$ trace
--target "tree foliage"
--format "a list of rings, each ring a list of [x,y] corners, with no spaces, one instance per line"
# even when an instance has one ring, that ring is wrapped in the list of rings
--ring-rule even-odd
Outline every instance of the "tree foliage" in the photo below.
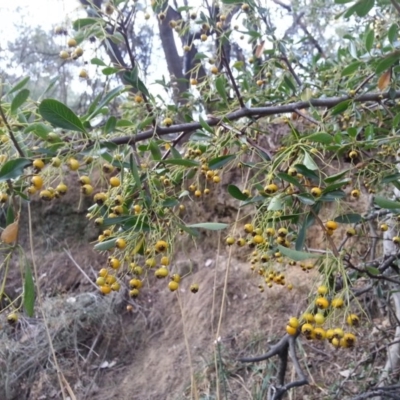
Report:
[[[395,340],[399,335],[400,312],[398,266],[400,238],[400,195],[398,162],[400,109],[398,24],[400,5],[397,1],[315,1],[310,8],[304,1],[240,2],[233,0],[195,4],[154,0],[148,9],[143,3],[121,0],[108,3],[82,0],[81,14],[72,24],[55,27],[55,40],[65,42],[58,50],[60,61],[70,72],[80,70],[73,82],[103,82],[81,105],[66,104],[66,97],[49,98],[47,90],[34,101],[27,87],[29,74],[17,83],[2,82],[0,141],[1,139],[0,198],[9,225],[2,232],[3,272],[19,247],[15,229],[24,204],[37,195],[44,201],[55,201],[72,188],[64,182],[68,172],[77,178],[82,195],[94,199],[86,217],[104,230],[93,247],[105,253],[105,264],[96,282],[104,296],[120,289],[124,275],[130,275],[130,296],[140,296],[141,286],[149,273],[159,278],[172,277],[166,285],[172,291],[178,291],[181,279],[171,267],[178,236],[185,235],[197,240],[202,230],[222,230],[228,253],[237,245],[248,249],[250,268],[260,275],[260,291],[277,284],[284,290],[295,290],[285,277],[286,269],[318,270],[315,293],[310,293],[308,309],[288,321],[285,336],[263,357],[242,359],[251,363],[277,355],[282,363],[276,387],[271,385],[271,398],[280,399],[290,388],[307,384],[308,379],[296,356],[296,340],[328,340],[332,349],[358,347],[357,326],[367,319],[356,298],[370,291],[385,299],[393,298],[397,318],[394,342],[388,345],[388,362],[373,394],[391,393],[392,373],[400,366],[393,355],[400,352]],[[227,224],[220,221],[187,220],[185,206],[211,195],[220,186],[238,207],[241,216]],[[33,315],[34,287],[31,270],[26,269],[23,299],[9,305]],[[321,236],[320,249],[311,249],[307,244],[307,232],[317,225]],[[288,354],[294,365],[298,379],[285,384]],[[287,29],[281,29],[280,20],[288,21]],[[91,180],[96,171],[100,171],[100,179]],[[191,291],[200,290],[194,282]],[[247,215],[248,223],[239,222]]]

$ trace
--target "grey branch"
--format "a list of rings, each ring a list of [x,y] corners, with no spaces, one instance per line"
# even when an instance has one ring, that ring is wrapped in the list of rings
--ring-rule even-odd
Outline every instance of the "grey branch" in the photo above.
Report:
[[[295,112],[297,110],[312,108],[331,108],[342,102],[349,100],[360,103],[371,102],[380,102],[385,99],[400,98],[400,90],[393,93],[368,93],[357,96],[353,98],[348,96],[335,97],[296,102],[282,105],[247,108],[242,108],[219,118],[215,117],[205,120],[209,126],[216,126],[221,122],[233,121],[248,117],[263,117],[273,115],[277,115]],[[132,136],[125,136],[114,139],[110,141],[118,145],[129,144],[146,140],[155,136],[155,135],[162,136],[179,132],[187,132],[203,128],[199,122],[191,122],[189,123],[179,124],[168,127],[162,127],[158,126],[141,132]]]

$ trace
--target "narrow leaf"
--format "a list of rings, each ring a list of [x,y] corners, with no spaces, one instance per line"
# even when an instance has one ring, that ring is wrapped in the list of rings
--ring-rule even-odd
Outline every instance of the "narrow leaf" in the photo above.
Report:
[[[389,200],[383,197],[379,196],[375,196],[374,199],[374,204],[375,204],[382,208],[391,210],[400,209],[400,202]]]
[[[188,225],[185,227],[192,228],[199,228],[216,231],[221,230],[222,230],[228,227],[228,224],[223,223],[219,223],[207,222],[205,223],[199,223]]]
[[[227,164],[231,161],[235,159],[237,157],[234,155],[225,155],[227,156],[223,156],[212,159],[209,163],[209,169],[212,170],[213,170],[221,168]]]
[[[236,199],[243,201],[247,200],[248,198],[248,196],[241,191],[238,187],[232,184],[230,185],[228,185],[228,193],[233,197]]]
[[[17,93],[17,94],[12,101],[11,106],[11,113],[14,114],[22,104],[26,103],[25,102],[28,98],[30,94],[30,92],[28,89],[24,89]]]
[[[199,162],[194,160],[185,159],[179,158],[181,159],[169,159],[161,160],[160,162],[164,164],[177,165],[189,167],[196,167],[200,165],[200,163]]]
[[[290,249],[280,245],[278,245],[279,252],[285,256],[295,261],[301,261],[306,260],[312,258],[316,258],[320,257],[320,255],[308,253],[306,252]]]
[[[17,91],[22,88],[27,84],[30,79],[30,77],[28,76],[24,78],[14,86],[7,92],[7,95],[11,94]]]
[[[30,266],[26,263],[25,268],[24,280],[24,284],[23,303],[26,314],[30,317],[33,317],[34,313],[35,293],[35,288],[32,273]]]
[[[334,221],[338,223],[348,224],[352,224],[359,223],[362,219],[361,215],[360,214],[350,213],[348,214],[346,214],[336,217]]]

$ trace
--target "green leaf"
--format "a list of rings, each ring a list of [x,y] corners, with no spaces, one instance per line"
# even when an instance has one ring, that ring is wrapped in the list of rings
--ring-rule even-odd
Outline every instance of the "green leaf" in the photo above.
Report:
[[[277,175],[278,178],[290,183],[294,185],[300,189],[300,190],[304,190],[303,186],[301,184],[298,180],[297,178],[287,174],[288,173],[279,172]]]
[[[185,159],[179,158],[181,159],[169,159],[161,160],[160,162],[164,164],[177,165],[189,167],[196,167],[200,165],[200,163],[199,162],[194,160]]]
[[[293,95],[295,95],[297,90],[297,89],[293,81],[289,76],[285,75],[283,79],[287,87],[292,91]]]
[[[104,128],[104,132],[108,134],[109,134],[115,131],[117,121],[116,117],[112,116],[107,120],[107,122]]]
[[[200,124],[203,128],[204,129],[210,133],[214,134],[214,129],[208,125],[208,124],[200,115],[199,118],[199,122]]]
[[[188,228],[199,228],[216,231],[225,229],[226,228],[230,225],[223,223],[205,222],[207,223],[199,223],[188,225],[185,226]]]
[[[88,112],[88,116],[87,119],[89,120],[98,115],[103,108],[111,102],[114,98],[123,93],[127,89],[123,86],[119,86],[107,93],[107,95],[97,104],[98,105]]]
[[[235,199],[243,201],[248,200],[248,196],[241,191],[238,187],[232,184],[230,185],[228,185],[228,193]]]
[[[391,182],[400,180],[400,173],[395,173],[397,174],[388,175],[382,178],[381,182],[384,183],[389,183]]]
[[[222,99],[225,103],[227,102],[226,85],[226,80],[224,76],[222,75],[215,79],[216,90]]]
[[[331,114],[333,115],[337,115],[342,113],[347,110],[351,103],[351,100],[346,100],[342,102],[341,102],[334,107],[332,109]]]
[[[362,17],[366,16],[373,7],[374,5],[374,0],[359,0],[359,1],[348,9],[344,15],[345,18],[349,18],[351,16],[355,13],[360,17]]]
[[[91,18],[81,18],[83,19],[78,19],[73,22],[73,28],[74,30],[78,30],[85,27],[90,26],[94,24],[98,23],[103,20]]]
[[[305,193],[301,193],[303,194],[295,194],[294,197],[298,198],[300,202],[306,205],[311,205],[315,204],[315,199],[311,194]]]
[[[393,120],[393,127],[397,127],[399,125],[400,121],[400,113],[396,114],[396,115]]]
[[[136,185],[136,186],[139,190],[141,187],[141,182],[139,174],[139,171],[136,163],[132,153],[130,155],[130,168],[132,175],[134,178]]]
[[[332,183],[340,179],[346,175],[348,173],[349,169],[347,169],[343,171],[334,175],[330,176],[325,179],[324,180],[325,184],[326,182],[327,184]]]
[[[335,191],[338,189],[339,189],[348,184],[351,180],[352,179],[346,179],[348,180],[341,181],[328,186],[323,190],[323,194],[324,194]]]
[[[126,71],[123,75],[123,79],[129,83],[133,88],[137,89],[142,92],[145,96],[149,97],[149,93],[146,87],[143,82],[138,76],[138,70],[136,66],[134,69],[130,71]]]
[[[6,217],[6,226],[10,225],[11,224],[15,221],[15,217],[13,207],[8,207]]]
[[[39,137],[44,140],[47,140],[48,133],[52,131],[52,129],[50,126],[43,123],[35,123],[30,125],[25,128],[24,133],[28,133],[33,132]]]
[[[94,247],[95,250],[100,251],[105,251],[114,248],[117,238],[113,238],[96,244]]]
[[[337,199],[341,199],[346,197],[346,193],[340,190],[336,190],[338,191],[332,191],[328,193],[322,195],[320,198],[321,201],[331,202],[337,200]]]
[[[166,207],[170,208],[179,205],[179,201],[176,199],[171,197],[164,200],[162,204],[162,207]]]
[[[366,266],[365,268],[367,272],[371,275],[372,275],[376,276],[381,274],[380,270],[378,268],[371,266]]]
[[[367,34],[366,36],[365,43],[367,52],[369,52],[370,53],[373,46],[375,35],[375,34],[374,30],[370,29]]]
[[[149,143],[148,147],[152,155],[154,160],[157,161],[161,160],[162,156],[160,149],[157,143],[153,140],[152,139]]]
[[[363,63],[360,61],[355,61],[343,69],[341,75],[342,77],[351,75],[356,72]]]
[[[0,171],[0,182],[6,181],[9,179],[15,179],[19,177],[24,174],[23,173],[25,168],[32,164],[32,161],[28,159],[24,158],[19,158],[11,160],[10,160],[6,162],[3,166]]]
[[[333,137],[327,133],[316,133],[305,137],[304,139],[308,140],[312,142],[322,143],[325,144],[329,144],[333,141]]]
[[[209,165],[209,169],[211,170],[215,170],[221,168],[236,158],[236,155],[224,155],[226,156],[221,156],[210,160]]]
[[[374,196],[374,204],[375,204],[384,209],[395,210],[396,210],[400,209],[400,202],[389,200],[383,197],[379,196]]]
[[[110,75],[117,73],[121,71],[121,69],[113,67],[107,67],[102,69],[102,73],[107,76]]]
[[[9,90],[6,94],[8,95],[13,93],[24,87],[28,82],[30,79],[30,77],[28,76],[24,78]]]
[[[24,283],[23,302],[23,303],[26,314],[30,317],[33,317],[34,313],[35,293],[35,287],[34,283],[31,269],[28,264],[27,262],[25,265]]]
[[[293,167],[295,167],[297,171],[306,177],[313,180],[319,181],[320,179],[318,175],[313,171],[306,167],[305,165],[301,164],[297,164]]]
[[[389,42],[393,45],[394,42],[396,41],[398,32],[398,25],[395,23],[391,25],[388,31],[388,38]]]
[[[98,58],[94,58],[92,59],[91,60],[91,64],[101,66],[105,66],[103,67],[107,66],[105,62]]]
[[[279,252],[285,256],[295,261],[303,261],[312,258],[318,258],[321,256],[320,255],[308,253],[306,252],[290,249],[280,245],[278,245]]]
[[[77,131],[87,134],[85,130],[81,121],[75,114],[72,110],[62,103],[56,100],[52,99],[46,99],[41,102],[39,108],[39,112],[44,119],[49,122],[54,126],[59,127],[63,129]]]
[[[387,56],[379,62],[375,70],[375,74],[380,74],[388,69],[399,60],[400,56],[400,51],[395,51]]]
[[[306,238],[307,229],[312,225],[315,219],[314,215],[310,212],[309,212],[304,219],[301,227],[299,230],[296,241],[295,246],[295,250],[300,251],[304,247],[304,243]],[[318,210],[315,210],[316,214],[318,214]],[[315,206],[312,208],[315,209]]]
[[[308,169],[314,171],[319,169],[317,164],[315,163],[313,159],[308,152],[305,152],[304,156],[303,163]]]
[[[338,4],[345,4],[353,1],[355,0],[335,0],[335,3]]]
[[[28,89],[24,89],[17,93],[17,94],[12,101],[11,106],[11,113],[14,114],[17,110],[28,98],[30,94],[30,92]]]
[[[334,219],[335,222],[345,224],[352,224],[359,223],[361,220],[362,222],[362,217],[360,214],[350,213],[349,214],[345,214],[337,217]]]
[[[269,204],[267,208],[268,211],[278,211],[283,209],[284,208],[283,205],[281,198],[277,197],[279,196],[276,196],[272,197]]]

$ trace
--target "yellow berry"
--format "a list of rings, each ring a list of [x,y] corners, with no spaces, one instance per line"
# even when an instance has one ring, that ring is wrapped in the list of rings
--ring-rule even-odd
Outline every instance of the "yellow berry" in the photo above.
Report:
[[[359,198],[361,194],[360,191],[361,190],[355,189],[351,191],[351,197],[357,199]]]
[[[45,165],[43,160],[41,159],[35,159],[32,164],[35,169],[35,170],[39,171],[43,169]]]
[[[323,296],[324,295],[327,293],[328,293],[328,288],[325,286],[319,286],[317,290],[317,292],[318,294]]]
[[[119,187],[121,183],[119,178],[117,177],[111,177],[110,180],[110,185],[113,187]]]
[[[156,252],[163,252],[167,250],[168,248],[168,244],[164,240],[160,240],[156,242],[155,248]]]
[[[353,326],[358,326],[360,321],[359,322],[359,317],[355,314],[349,314],[346,320],[348,325]]]
[[[301,331],[304,335],[309,336],[311,335],[314,329],[312,325],[308,323],[307,323],[303,325],[302,324]]]
[[[333,298],[331,302],[331,306],[334,308],[342,308],[344,304],[344,302],[342,298]]]
[[[169,272],[168,273],[168,269],[164,267],[162,267],[158,269],[155,272],[155,276],[160,279],[163,278],[167,277]]]
[[[295,317],[293,317],[289,319],[288,325],[294,328],[298,328],[300,324],[299,320]]]
[[[31,184],[38,190],[40,190],[43,186],[43,180],[41,176],[37,175],[34,175],[31,180]]]
[[[246,233],[252,233],[254,229],[253,225],[251,224],[245,224],[244,229]]]
[[[172,125],[173,123],[172,119],[170,118],[165,118],[163,122],[164,125],[168,127]]]
[[[315,328],[313,332],[313,336],[318,340],[324,340],[326,336],[326,333],[324,329],[320,328]]]
[[[197,284],[192,284],[190,287],[190,291],[193,293],[197,293],[199,289],[199,285]]]
[[[327,229],[329,229],[333,231],[337,229],[338,227],[338,223],[334,221],[330,220],[331,221],[327,221],[325,225],[326,225]]]
[[[329,306],[329,300],[324,297],[319,297],[315,302],[316,306],[321,309],[327,309]]]
[[[116,258],[112,257],[111,259],[110,257],[109,263],[110,267],[114,269],[118,269],[120,266],[121,265],[119,260]]]
[[[296,335],[297,331],[297,329],[296,328],[289,325],[286,326],[286,331],[289,335],[293,336]]]
[[[168,285],[170,291],[172,291],[172,292],[177,290],[179,287],[179,283],[178,283],[174,281],[170,281]]]
[[[226,240],[226,244],[230,246],[234,244],[235,243],[235,239],[232,237],[228,237]]]
[[[90,184],[86,184],[82,186],[81,191],[84,195],[89,196],[93,193],[93,188]]]
[[[311,194],[315,197],[320,197],[322,193],[322,191],[319,187],[315,187],[311,189]]]
[[[277,192],[278,188],[279,187],[275,184],[270,184],[268,185],[264,188],[264,191],[269,194],[273,194],[273,193]]]
[[[389,228],[387,224],[385,223],[384,223],[380,225],[380,230],[384,232],[387,231],[388,231]]]
[[[62,183],[61,183],[57,185],[55,189],[60,195],[65,195],[68,189],[67,185],[66,185]]]
[[[123,249],[127,246],[126,240],[122,238],[118,238],[116,241],[116,246],[117,248],[122,250]]]
[[[323,325],[325,321],[325,317],[322,314],[318,313],[314,316],[314,318],[316,325]]]
[[[79,168],[79,161],[74,158],[70,158],[67,162],[67,164],[70,169],[70,170],[75,171]]]

